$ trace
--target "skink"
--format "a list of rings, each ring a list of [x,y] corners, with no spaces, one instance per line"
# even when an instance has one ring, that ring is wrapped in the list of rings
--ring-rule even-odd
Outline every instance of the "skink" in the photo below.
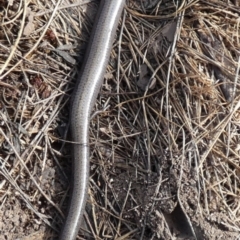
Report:
[[[65,224],[61,233],[60,240],[75,240],[79,230],[81,221],[85,208],[88,187],[89,169],[89,133],[90,115],[101,87],[108,62],[116,30],[125,2],[125,0],[101,0],[88,47],[80,74],[77,83],[76,89],[74,93],[73,98],[70,120],[73,145],[73,186],[69,209]]]

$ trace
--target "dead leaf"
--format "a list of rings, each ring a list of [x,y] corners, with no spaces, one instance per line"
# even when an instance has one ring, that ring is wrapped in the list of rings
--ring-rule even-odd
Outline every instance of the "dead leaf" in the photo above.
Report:
[[[57,49],[57,50],[61,50],[66,51],[67,50],[71,50],[75,48],[76,48],[76,46],[71,44],[67,44],[63,45],[60,45]]]
[[[61,50],[55,49],[54,51],[68,62],[74,65],[76,62],[77,61],[66,52]]]
[[[137,83],[137,85],[140,89],[141,88],[144,92],[148,86],[149,88],[150,89],[154,88],[156,80],[154,79],[150,84],[151,79],[151,75],[150,77],[147,67],[147,65],[146,64],[142,64],[140,67],[140,74],[139,79]]]
[[[32,12],[30,8],[28,8],[28,22],[25,27],[23,33],[24,36],[29,36],[35,29],[35,27],[33,21],[34,17],[34,13]]]
[[[175,33],[176,31],[177,22],[175,21],[173,21],[169,23],[164,26],[161,32],[161,38],[163,37],[167,38],[169,42],[173,42]]]
[[[109,72],[107,72],[104,76],[104,77],[106,80],[110,80],[113,79],[113,74]]]

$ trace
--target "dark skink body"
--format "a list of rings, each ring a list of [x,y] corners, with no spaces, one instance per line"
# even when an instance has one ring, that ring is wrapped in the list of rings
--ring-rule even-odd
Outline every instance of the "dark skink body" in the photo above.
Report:
[[[89,176],[89,129],[90,115],[102,84],[107,65],[109,59],[112,46],[117,26],[126,0],[101,0],[100,5],[95,22],[81,72],[79,76],[75,92],[74,93],[71,112],[71,127],[72,141],[77,143],[73,143],[73,187],[69,210],[63,230],[60,237],[60,240],[75,240],[80,227],[80,223],[85,209],[87,195]]]

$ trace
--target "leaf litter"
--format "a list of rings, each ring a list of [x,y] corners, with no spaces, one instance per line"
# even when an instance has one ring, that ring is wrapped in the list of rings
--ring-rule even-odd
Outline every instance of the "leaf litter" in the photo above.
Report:
[[[128,1],[117,33],[105,79],[93,112],[90,131],[91,165],[89,196],[84,221],[79,236],[84,239],[237,239],[239,232],[239,172],[240,147],[239,138],[239,23],[240,8],[237,1],[194,0],[190,1],[135,1]],[[58,1],[54,4],[48,1],[23,0],[11,1],[2,0],[0,10],[1,27],[0,36],[0,165],[0,188],[1,192],[0,229],[2,239],[50,239],[57,238],[66,214],[71,183],[71,143],[69,133],[69,120],[70,98],[88,40],[97,6],[96,1]]]

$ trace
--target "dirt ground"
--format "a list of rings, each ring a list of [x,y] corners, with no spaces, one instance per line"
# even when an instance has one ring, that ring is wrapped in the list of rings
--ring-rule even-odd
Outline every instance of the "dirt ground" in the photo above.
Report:
[[[240,158],[239,63],[240,31],[239,27],[240,9],[238,1],[222,0],[163,1],[128,0],[120,22],[103,84],[93,112],[90,131],[91,163],[87,206],[78,239],[108,239],[121,240],[126,239],[199,240],[240,239]],[[0,0],[0,192],[0,240],[25,240],[58,239],[67,210],[71,184],[71,139],[69,128],[70,99],[83,58],[98,5],[97,0],[28,0]]]

